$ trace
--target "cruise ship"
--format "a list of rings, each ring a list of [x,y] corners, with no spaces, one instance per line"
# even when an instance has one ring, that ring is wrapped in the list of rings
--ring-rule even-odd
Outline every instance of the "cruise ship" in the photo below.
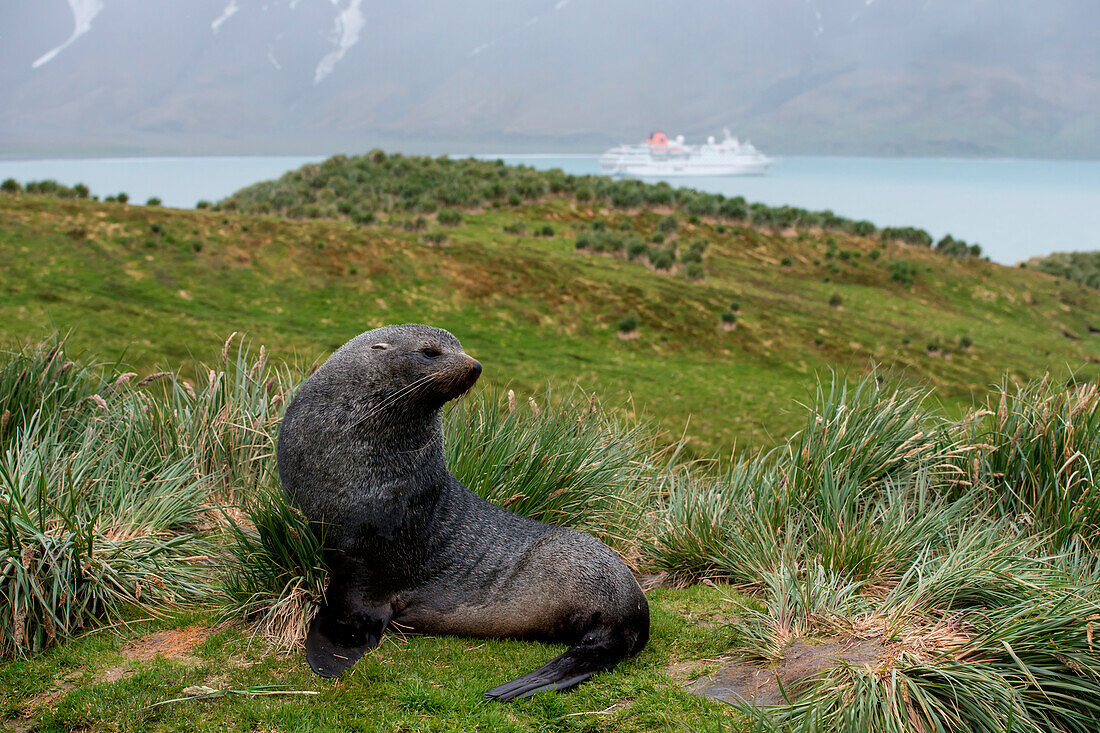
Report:
[[[717,143],[712,135],[703,145],[686,145],[682,134],[671,140],[664,132],[654,132],[644,143],[632,145],[619,145],[608,150],[600,158],[600,170],[607,175],[646,177],[764,175],[773,162],[747,141],[741,142],[726,129],[723,140]]]

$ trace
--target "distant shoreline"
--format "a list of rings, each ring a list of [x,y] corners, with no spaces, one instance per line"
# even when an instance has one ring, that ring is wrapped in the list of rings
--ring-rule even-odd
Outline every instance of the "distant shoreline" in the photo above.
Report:
[[[999,263],[1010,264],[1054,252],[1100,250],[1100,212],[1094,202],[1100,199],[1100,161],[997,158],[782,156],[767,176],[751,178],[677,178],[669,184],[777,206],[787,205],[819,211],[828,209],[848,218],[869,220],[880,226],[917,226],[938,239],[946,234],[982,245],[983,252]],[[216,201],[252,183],[275,178],[290,170],[326,159],[323,155],[117,156],[20,159],[0,159],[0,179],[11,177],[21,181],[53,179],[67,185],[86,183],[94,194],[105,196],[125,192],[134,204],[156,196],[168,207],[191,208],[200,200]],[[598,153],[518,153],[501,151],[451,153],[451,158],[473,157],[542,169],[559,168],[573,175],[599,175]]]

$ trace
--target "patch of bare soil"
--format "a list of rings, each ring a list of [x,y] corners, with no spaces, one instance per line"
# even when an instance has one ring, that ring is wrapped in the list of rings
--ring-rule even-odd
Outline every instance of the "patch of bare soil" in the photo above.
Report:
[[[732,703],[747,703],[759,707],[773,706],[795,701],[810,688],[812,681],[841,664],[856,666],[877,665],[887,654],[881,638],[862,638],[850,637],[834,639],[815,644],[801,638],[793,641],[786,650],[782,662],[777,666],[767,666],[746,662],[737,662],[724,666],[714,673],[696,680],[688,688],[696,694]]]
[[[213,629],[202,627],[191,627],[184,629],[172,629],[157,631],[143,637],[129,641],[123,648],[122,653],[126,660],[124,664],[106,669],[98,677],[98,682],[117,682],[134,674],[133,662],[152,660],[157,657],[176,660],[189,664],[199,664],[199,659],[191,654],[192,650],[209,636]]]
[[[203,626],[191,626],[187,628],[171,628],[133,639],[122,648],[122,656],[126,659],[124,664],[103,670],[96,680],[100,682],[117,682],[134,674],[133,661],[148,661],[157,657],[168,659],[175,659],[189,665],[199,665],[199,659],[190,652],[205,640],[213,630]]]
[[[128,659],[138,661],[147,661],[159,656],[168,659],[179,659],[190,662],[198,660],[189,653],[210,635],[212,629],[198,626],[184,629],[169,629],[154,632],[146,636],[128,642],[122,652]]]

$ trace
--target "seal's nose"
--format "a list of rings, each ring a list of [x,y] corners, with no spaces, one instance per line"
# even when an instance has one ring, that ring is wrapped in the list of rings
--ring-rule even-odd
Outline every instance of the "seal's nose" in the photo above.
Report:
[[[477,379],[480,375],[482,371],[482,365],[476,360],[471,357],[470,360],[470,373],[469,377],[472,381]]]

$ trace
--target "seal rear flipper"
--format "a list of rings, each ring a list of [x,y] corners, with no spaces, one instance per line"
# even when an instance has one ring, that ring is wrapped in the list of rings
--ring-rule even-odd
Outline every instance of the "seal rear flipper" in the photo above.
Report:
[[[379,623],[363,618],[352,623],[342,620],[327,606],[322,606],[310,624],[305,643],[307,661],[314,672],[322,677],[333,678],[342,674],[352,666],[367,652],[377,646],[388,619]]]
[[[568,690],[585,681],[598,672],[612,669],[617,663],[634,650],[637,634],[610,633],[606,630],[587,633],[582,642],[540,668],[514,680],[494,688],[484,693],[484,698],[504,702],[527,697],[544,690]]]
[[[548,691],[557,690],[564,691],[572,688],[590,678],[596,671],[592,671],[570,676],[558,670],[551,670],[549,664],[540,669],[492,689],[483,694],[483,698],[504,702],[525,698],[544,690]]]

